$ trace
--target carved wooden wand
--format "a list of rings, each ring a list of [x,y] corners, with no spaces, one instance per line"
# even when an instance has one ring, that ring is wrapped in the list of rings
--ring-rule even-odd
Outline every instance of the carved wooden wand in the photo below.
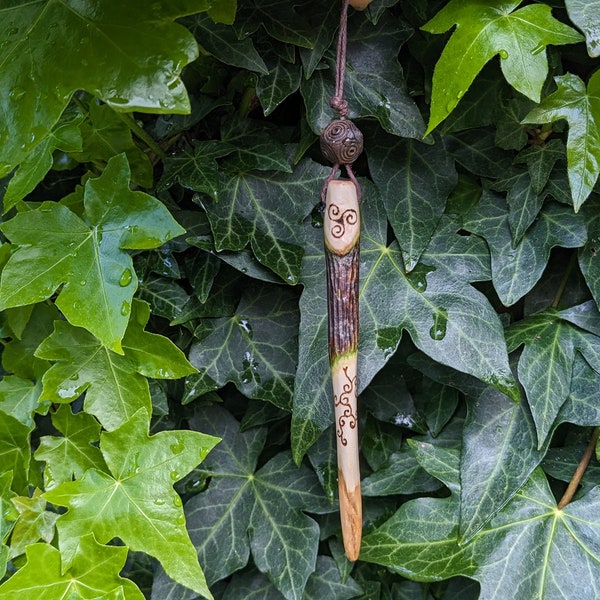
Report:
[[[336,89],[330,105],[339,113],[339,119],[333,120],[321,134],[320,142],[323,155],[335,165],[324,184],[321,196],[324,207],[324,238],[327,280],[329,357],[332,379],[337,442],[338,484],[343,541],[346,555],[353,562],[359,557],[362,532],[362,511],[359,462],[357,401],[357,377],[359,268],[360,210],[360,187],[351,166],[362,151],[363,137],[359,129],[347,118],[348,104],[343,98],[343,87],[346,56],[346,32],[348,0],[344,0],[339,31],[336,73]],[[334,180],[341,165],[345,167],[349,180]]]

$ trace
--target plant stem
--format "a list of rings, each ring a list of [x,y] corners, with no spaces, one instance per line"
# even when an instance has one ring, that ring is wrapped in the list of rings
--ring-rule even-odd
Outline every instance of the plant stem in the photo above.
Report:
[[[141,140],[159,157],[163,160],[166,158],[166,154],[158,144],[136,121],[130,113],[122,113],[114,111],[119,117],[119,118],[125,122],[132,132]]]
[[[557,308],[570,276],[576,260],[577,254],[575,251],[571,255],[569,262],[565,271],[564,275],[551,306],[553,308]]]
[[[600,434],[600,427],[595,427],[585,452],[566,490],[558,504],[557,507],[560,511],[571,501],[574,495],[577,490],[593,454]]]

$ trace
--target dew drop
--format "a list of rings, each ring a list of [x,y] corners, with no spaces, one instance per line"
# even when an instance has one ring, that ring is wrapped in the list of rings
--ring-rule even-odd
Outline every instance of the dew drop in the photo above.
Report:
[[[119,280],[119,284],[121,287],[125,287],[129,285],[132,281],[133,277],[131,270],[128,268],[126,268],[121,275],[120,279]]]
[[[154,500],[154,504],[158,506],[162,506],[165,504],[165,500],[162,498],[157,498]]]
[[[182,515],[179,515],[176,520],[177,524],[181,525],[185,524],[185,517],[182,513]]]
[[[239,326],[248,336],[252,337],[253,332],[250,324],[248,320],[242,318],[239,322]]]
[[[182,501],[179,495],[176,495],[173,500],[173,503],[175,507],[181,507],[182,505]]]
[[[121,307],[121,311],[120,311],[122,316],[126,316],[130,314],[131,308],[130,302],[124,301]]]
[[[174,470],[170,472],[170,478],[174,481],[176,481],[180,479],[180,477],[181,477],[179,472],[175,470]]]
[[[175,454],[181,454],[183,451],[185,447],[183,440],[181,440],[176,443],[170,445],[170,447],[171,451]]]
[[[433,318],[434,322],[429,332],[430,336],[433,340],[442,340],[446,335],[447,322],[448,318],[448,313],[446,309],[440,308],[434,313]]]
[[[459,90],[457,93],[457,98],[460,99],[463,97],[465,92],[463,90]]]
[[[509,53],[504,49],[500,49],[502,50],[499,50],[499,54],[501,58],[502,59],[506,59],[509,57]]]

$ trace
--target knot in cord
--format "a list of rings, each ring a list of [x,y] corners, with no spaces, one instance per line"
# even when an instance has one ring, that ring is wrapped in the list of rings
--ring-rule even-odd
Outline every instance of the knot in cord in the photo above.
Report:
[[[338,112],[340,119],[344,119],[348,115],[349,109],[348,102],[340,96],[334,96],[330,99],[330,106]]]

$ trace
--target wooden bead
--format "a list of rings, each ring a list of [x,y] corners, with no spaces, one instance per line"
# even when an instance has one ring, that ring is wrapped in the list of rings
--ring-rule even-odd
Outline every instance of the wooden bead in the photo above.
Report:
[[[331,121],[320,136],[320,144],[323,155],[333,164],[351,164],[356,160],[363,150],[363,137],[362,133],[355,124],[346,119],[339,119]]]

